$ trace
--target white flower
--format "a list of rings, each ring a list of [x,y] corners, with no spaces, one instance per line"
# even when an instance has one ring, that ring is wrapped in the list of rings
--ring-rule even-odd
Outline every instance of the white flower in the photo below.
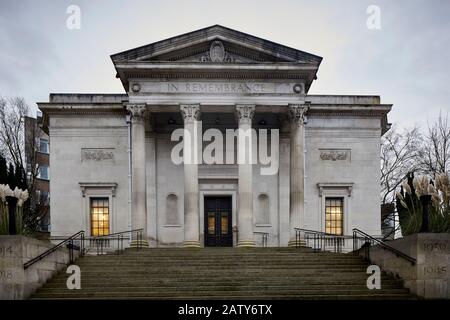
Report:
[[[407,209],[408,209],[407,205],[402,199],[400,202],[403,207]]]
[[[407,194],[411,194],[412,192],[412,191],[407,181],[405,181],[407,180],[403,181],[402,185],[404,189],[407,193]]]
[[[414,188],[416,189],[416,193],[420,196],[429,194],[428,190],[429,182],[428,178],[425,176],[422,176],[414,178],[413,185],[414,183]]]
[[[3,202],[7,201],[6,200],[6,185],[0,184],[0,200]]]
[[[9,185],[5,185],[5,190],[4,188],[5,193],[5,197],[12,196],[10,197],[14,196],[14,192],[10,189]]]
[[[17,198],[18,199],[19,199],[22,191],[20,191],[22,190],[16,187],[13,192],[13,196]]]
[[[22,190],[21,197],[21,201],[22,199],[24,203],[25,202],[27,201],[29,197],[29,193],[28,190],[24,190],[23,192]]]

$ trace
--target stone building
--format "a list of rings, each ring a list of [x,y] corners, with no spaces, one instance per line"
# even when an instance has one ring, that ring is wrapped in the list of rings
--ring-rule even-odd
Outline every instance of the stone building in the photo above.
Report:
[[[85,229],[89,235],[99,235],[139,228],[144,229],[144,242],[152,246],[259,246],[261,232],[269,233],[269,246],[287,246],[293,243],[296,227],[338,234],[351,234],[352,228],[358,228],[372,235],[380,235],[379,166],[380,138],[388,129],[387,114],[393,106],[381,103],[379,96],[309,95],[308,91],[316,77],[322,58],[308,53],[221,26],[217,25],[112,55],[112,61],[125,91],[121,94],[50,94],[49,102],[39,103],[51,141],[50,172],[52,220],[52,236],[65,236]],[[173,158],[180,145],[186,147],[189,139],[172,141],[176,128],[204,139],[193,148],[193,154],[202,155],[213,141],[225,148],[223,158],[231,161],[177,163]],[[241,150],[249,151],[249,141],[260,150],[264,134],[268,137],[266,147],[274,157],[269,164],[258,160],[254,163],[233,161]],[[229,129],[241,129],[231,145],[211,134],[225,133]],[[255,134],[240,139],[249,128],[255,129]],[[272,165],[276,170],[268,174],[263,171]],[[180,154],[186,159],[186,148]]]
[[[50,209],[49,205],[50,200],[49,161],[49,152],[50,148],[49,143],[49,135],[41,128],[42,120],[42,113],[38,110],[36,118],[25,116],[24,123],[24,140],[25,158],[27,178],[35,180],[33,192],[37,193],[34,198],[33,196],[30,201],[34,201],[37,203],[30,203],[38,212],[40,219],[39,231],[49,231],[50,221]]]

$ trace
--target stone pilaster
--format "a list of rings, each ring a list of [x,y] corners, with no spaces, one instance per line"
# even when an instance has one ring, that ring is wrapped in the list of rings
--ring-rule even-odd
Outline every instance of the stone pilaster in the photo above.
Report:
[[[289,105],[289,113],[291,129],[290,132],[290,235],[289,246],[295,246],[295,232],[294,228],[302,228],[304,223],[304,178],[305,174],[304,153],[305,147],[304,145],[305,125],[307,121],[306,114],[309,107],[303,104],[298,105]]]
[[[132,210],[131,225],[132,229],[143,229],[142,234],[142,245],[148,246],[147,223],[147,210],[146,187],[146,169],[145,134],[145,113],[146,109],[145,105],[138,104],[134,105],[127,105],[127,109],[131,116],[132,136],[132,202],[131,206]],[[133,234],[131,246],[136,246],[137,244],[136,234]]]
[[[198,105],[180,105],[180,110],[184,120],[184,136],[183,140],[184,144],[183,148],[184,160],[184,238],[183,247],[200,247],[200,235],[199,228],[200,223],[198,177],[198,164],[196,155],[198,155],[198,143],[197,138],[199,133],[196,121],[200,120],[200,106]]]
[[[236,105],[236,116],[238,123],[238,172],[239,176],[238,187],[238,210],[237,214],[238,238],[237,247],[254,247],[255,245],[253,230],[253,202],[252,183],[253,167],[249,156],[252,151],[252,136],[251,132],[252,126],[252,121],[255,110],[255,105]],[[239,160],[241,153],[246,153],[245,162],[241,163]]]

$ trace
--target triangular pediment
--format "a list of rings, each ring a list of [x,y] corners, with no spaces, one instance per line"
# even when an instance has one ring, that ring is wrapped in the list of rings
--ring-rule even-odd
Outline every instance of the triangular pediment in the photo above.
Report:
[[[218,25],[210,27],[177,36],[140,47],[122,52],[111,56],[114,63],[135,62],[196,62],[229,63],[247,63],[284,62],[319,65],[322,59],[321,57],[295,49],[244,33]]]

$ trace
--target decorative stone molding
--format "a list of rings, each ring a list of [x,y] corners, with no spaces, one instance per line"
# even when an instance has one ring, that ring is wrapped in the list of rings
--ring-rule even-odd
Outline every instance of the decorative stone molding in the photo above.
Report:
[[[296,124],[298,126],[303,125],[307,123],[307,119],[306,114],[309,109],[308,105],[300,104],[297,105],[291,104],[289,106],[289,115],[291,122],[292,123]]]
[[[194,123],[192,122],[197,121],[200,119],[201,113],[199,104],[190,104],[188,105],[180,105],[180,110],[182,114],[184,121],[185,125],[187,123]]]
[[[352,152],[348,149],[320,149],[320,159],[326,161],[341,161],[350,160],[350,152]]]
[[[255,105],[236,105],[236,117],[239,124],[250,124],[251,126],[252,121],[255,111]]]
[[[220,41],[213,41],[210,46],[209,51],[205,54],[201,56],[200,61],[203,62],[232,62],[234,61],[233,56],[226,52],[223,43]]]
[[[348,197],[351,197],[353,185],[353,183],[317,183],[317,186],[319,190],[319,196],[322,197],[324,189],[346,189]]]
[[[143,119],[145,114],[146,108],[145,104],[132,104],[126,106],[127,111],[131,114],[132,118],[133,119],[137,120],[138,119],[142,120]]]
[[[79,184],[81,189],[82,195],[84,198],[86,195],[86,190],[89,189],[110,189],[111,191],[111,196],[114,197],[116,196],[116,189],[118,185],[117,183],[109,182],[80,182]]]
[[[114,162],[114,148],[82,148],[81,151],[81,160],[82,162],[87,161],[94,161],[98,162],[103,161],[110,161]]]

